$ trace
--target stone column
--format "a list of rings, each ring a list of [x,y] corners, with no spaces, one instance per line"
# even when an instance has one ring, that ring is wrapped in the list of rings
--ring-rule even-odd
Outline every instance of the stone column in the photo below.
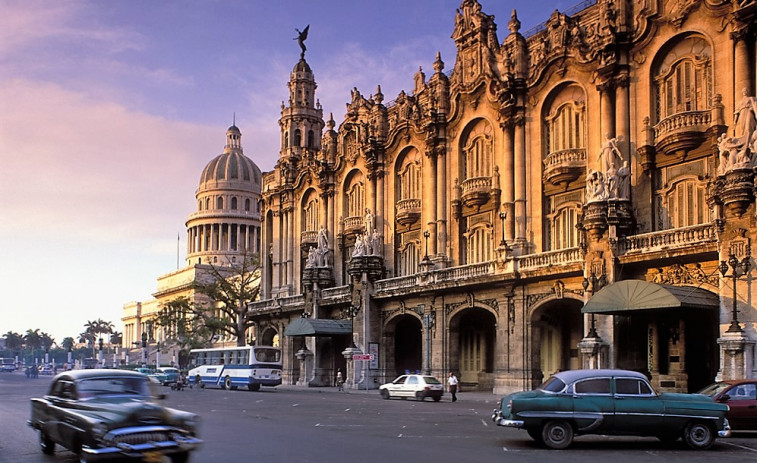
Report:
[[[299,377],[296,383],[299,386],[308,386],[313,374],[313,353],[305,345],[303,348],[296,352],[295,356],[299,361]]]
[[[525,114],[518,114],[515,119],[514,134],[514,176],[515,247],[520,249],[521,253],[525,252],[525,246],[527,242],[526,231],[527,222],[526,205],[526,187],[527,183],[526,160],[526,149],[525,118]]]
[[[616,99],[615,126],[617,135],[622,137],[622,141],[620,145],[623,156],[623,160],[627,162],[630,151],[630,124],[629,77],[625,72],[616,78]]]
[[[720,346],[721,351],[720,360],[721,361],[720,370],[716,377],[716,381],[720,381],[730,379],[751,379],[754,362],[754,351],[755,341],[748,338],[743,332],[725,332],[717,341]]]
[[[437,150],[436,162],[437,166],[437,177],[436,181],[437,201],[436,205],[437,233],[437,239],[436,254],[440,256],[446,256],[447,244],[447,211],[448,205],[447,192],[446,147],[440,146]]]
[[[430,179],[425,187],[426,193],[426,199],[423,203],[423,218],[426,220],[427,228],[430,234],[429,243],[429,256],[435,256],[437,253],[437,192],[437,159],[433,153],[427,153],[426,157],[428,161],[429,173],[426,179]]]
[[[386,205],[384,201],[384,176],[382,172],[376,172],[376,209],[374,215],[375,227],[381,237],[385,236],[385,232],[383,226],[384,218],[386,215]],[[378,252],[382,255],[386,255],[384,253],[383,244],[385,240],[382,239],[382,249]]]
[[[741,95],[742,89],[747,89],[750,95],[754,95],[754,91],[750,77],[750,65],[749,52],[747,40],[748,36],[748,28],[744,27],[731,33],[731,38],[734,43],[734,95],[737,103]]]
[[[615,138],[614,104],[613,106],[613,85],[612,81],[607,81],[597,86],[600,93],[600,109],[601,113],[600,128],[601,126],[600,139],[603,140],[607,135],[611,138]]]
[[[504,158],[503,171],[502,194],[502,202],[507,212],[507,217],[505,223],[505,236],[508,243],[514,241],[514,224],[515,216],[513,204],[514,200],[514,162],[513,139],[513,128],[509,121],[502,124],[503,134],[503,144]]]

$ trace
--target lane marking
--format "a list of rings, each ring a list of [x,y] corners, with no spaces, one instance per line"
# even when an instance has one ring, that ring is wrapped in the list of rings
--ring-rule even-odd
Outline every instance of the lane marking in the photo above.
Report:
[[[719,442],[739,448],[753,452],[757,452],[757,449],[741,445],[728,442],[725,442],[721,440]]]

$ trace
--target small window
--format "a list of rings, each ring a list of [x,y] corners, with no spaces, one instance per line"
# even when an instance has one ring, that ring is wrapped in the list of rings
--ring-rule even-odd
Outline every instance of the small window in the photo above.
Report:
[[[404,384],[407,378],[406,376],[402,376],[398,378],[394,381],[394,384]]]
[[[250,211],[250,199],[245,199],[245,211],[248,212]]]
[[[610,378],[595,378],[578,382],[575,384],[574,389],[577,394],[610,394]]]
[[[231,202],[231,209],[236,210],[237,208],[237,201],[238,201],[236,197],[232,197]]]
[[[217,209],[223,209],[223,199],[224,198],[221,197],[217,198]]]
[[[418,378],[414,376],[408,377],[407,384],[418,384]]]
[[[616,394],[623,395],[652,395],[652,391],[647,383],[639,379],[625,378],[618,378],[616,381]]]
[[[729,391],[730,400],[734,401],[743,400],[757,400],[757,385],[753,384],[743,384],[735,387]]]

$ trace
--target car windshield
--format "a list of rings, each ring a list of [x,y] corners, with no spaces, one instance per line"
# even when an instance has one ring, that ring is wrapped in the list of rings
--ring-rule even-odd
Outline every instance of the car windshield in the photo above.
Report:
[[[703,394],[712,397],[718,394],[731,386],[729,383],[719,382],[720,383],[715,383],[699,391],[699,394]]]
[[[538,389],[543,390],[549,392],[559,392],[563,390],[566,385],[563,381],[556,377],[552,375],[548,380],[538,387]]]
[[[150,395],[150,391],[147,379],[138,377],[102,377],[98,378],[90,378],[79,381],[77,384],[78,397],[83,399],[90,398],[113,395],[125,395],[146,396]]]

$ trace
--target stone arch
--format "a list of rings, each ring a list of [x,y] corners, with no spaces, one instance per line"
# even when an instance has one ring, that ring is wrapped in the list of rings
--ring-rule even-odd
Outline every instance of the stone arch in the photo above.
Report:
[[[496,327],[498,318],[496,310],[492,305],[479,301],[471,301],[466,305],[462,305],[451,312],[449,316],[448,369],[459,374],[460,381],[470,388],[481,390],[491,390],[493,386],[494,374],[494,365],[497,352]]]
[[[423,370],[423,345],[422,322],[420,316],[412,310],[398,313],[392,316],[385,322],[384,327],[386,370],[389,377],[393,374],[400,375],[408,371],[413,372]]]
[[[494,133],[493,124],[486,118],[479,117],[470,121],[463,130],[460,137],[458,150],[459,156],[458,160],[461,183],[471,178],[490,176],[492,174],[494,165]]]
[[[260,334],[257,338],[256,345],[280,347],[280,336],[278,331],[275,327],[271,326],[267,326],[262,329]]]
[[[552,294],[543,298],[529,310],[529,317],[531,328],[531,337],[530,342],[532,379],[538,383],[556,371],[581,368],[581,361],[577,346],[579,342],[584,336],[584,319],[580,309],[584,306],[583,298],[570,293]]]

